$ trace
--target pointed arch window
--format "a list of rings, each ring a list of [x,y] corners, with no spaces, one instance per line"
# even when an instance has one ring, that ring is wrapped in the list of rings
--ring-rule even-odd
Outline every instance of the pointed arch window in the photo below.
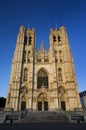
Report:
[[[57,50],[55,50],[54,53],[55,57],[57,57]]]
[[[26,51],[24,51],[24,64],[26,61]]]
[[[60,68],[58,68],[58,81],[63,81],[62,76],[62,69]]]
[[[29,45],[33,44],[32,43],[32,38],[33,37],[29,36]]]
[[[63,51],[59,50],[59,58],[62,58],[62,52]]]
[[[38,89],[42,87],[43,86],[45,86],[45,88],[48,88],[48,76],[46,72],[42,69],[40,70],[39,70],[37,78],[37,87]]]
[[[59,54],[63,53],[61,52],[63,51],[59,50]]]
[[[61,40],[60,36],[58,36],[58,42],[62,41]]]
[[[26,82],[28,81],[28,69],[26,67],[24,70],[24,76],[23,81]]]
[[[29,64],[30,60],[30,51],[28,51],[27,57],[27,61]]]
[[[53,42],[56,42],[56,36],[54,34],[53,38]]]

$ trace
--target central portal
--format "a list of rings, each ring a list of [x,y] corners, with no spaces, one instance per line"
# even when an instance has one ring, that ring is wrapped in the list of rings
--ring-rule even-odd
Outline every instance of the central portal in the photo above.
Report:
[[[38,111],[48,111],[48,103],[46,95],[43,93],[39,96],[38,101],[37,108],[38,106]]]

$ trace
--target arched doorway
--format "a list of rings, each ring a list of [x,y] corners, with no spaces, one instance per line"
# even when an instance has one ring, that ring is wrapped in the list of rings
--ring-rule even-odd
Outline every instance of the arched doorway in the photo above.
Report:
[[[61,109],[65,111],[66,111],[66,106],[65,101],[61,101]]]
[[[21,103],[21,109],[22,111],[26,109],[26,103],[27,102],[23,101]]]
[[[47,97],[45,93],[42,93],[38,98],[37,107],[38,111],[48,111],[48,104]]]
[[[60,108],[65,111],[66,111],[66,96],[65,95],[66,91],[64,87],[62,86],[61,85],[58,89],[59,98]]]
[[[21,109],[22,111],[26,109],[26,99],[25,92],[21,97]]]

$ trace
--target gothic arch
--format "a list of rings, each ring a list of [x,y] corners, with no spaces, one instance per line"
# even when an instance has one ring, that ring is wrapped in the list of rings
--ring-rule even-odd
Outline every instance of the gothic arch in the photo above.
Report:
[[[48,100],[48,96],[47,96],[46,92],[43,92],[39,93],[39,94],[37,98],[38,101],[39,99],[43,94],[46,98],[46,100]]]
[[[58,69],[58,81],[63,81],[62,74],[62,68],[60,66]]]
[[[46,93],[47,92],[43,92],[39,93],[39,94],[37,98],[37,107],[38,111],[41,110],[42,111],[43,110],[44,111],[49,109],[49,104],[48,97]]]
[[[26,108],[26,94],[24,93],[22,94],[21,95],[21,110],[25,110]]]
[[[65,112],[66,110],[66,106],[67,102],[66,97],[66,93],[65,95],[66,91],[65,88],[63,86],[59,86],[58,88],[59,100],[60,108],[64,110]]]
[[[49,73],[47,69],[43,67],[39,69],[36,74],[38,75],[38,72],[42,70],[44,70],[47,74],[49,77]]]
[[[26,82],[28,81],[28,69],[26,68],[24,68],[23,81]]]
[[[53,36],[53,42],[56,42],[57,40],[56,36],[54,34]]]
[[[60,36],[58,34],[58,42],[62,41],[61,40]]]
[[[46,88],[48,88],[49,83],[49,79],[48,72],[47,73],[46,69],[42,68],[37,72],[37,88],[39,89],[43,86]]]
[[[29,45],[33,44],[32,43],[32,36],[30,34],[29,39]]]

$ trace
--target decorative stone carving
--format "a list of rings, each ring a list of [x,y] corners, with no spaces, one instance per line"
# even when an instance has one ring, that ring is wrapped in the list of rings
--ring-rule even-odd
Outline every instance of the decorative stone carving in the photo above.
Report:
[[[42,110],[44,110],[44,104],[47,104],[48,111],[49,110],[59,109],[59,106],[61,106],[61,101],[64,101],[66,105],[65,108],[67,110],[74,110],[75,107],[81,108],[80,100],[79,98],[75,73],[73,59],[71,54],[67,35],[66,30],[63,26],[58,29],[50,29],[50,47],[48,52],[46,51],[44,46],[44,42],[42,41],[41,49],[38,52],[36,49],[36,39],[35,30],[33,29],[27,29],[26,30],[24,26],[21,26],[18,34],[16,46],[13,58],[12,70],[11,71],[10,82],[11,86],[9,86],[8,94],[6,103],[6,107],[10,106],[14,108],[14,110],[21,110],[21,102],[20,99],[25,101],[26,104],[24,109],[32,109],[32,102],[33,104],[33,108],[34,110],[38,110],[38,109],[37,105],[39,100],[42,100],[40,101],[45,103],[41,104],[43,108]],[[27,80],[24,81],[24,69],[27,68],[28,70],[27,75],[28,73]],[[39,78],[38,73],[40,69],[44,70],[42,72],[41,78]],[[47,77],[43,76],[43,72],[45,69],[47,73]],[[42,82],[43,80],[45,84],[41,86]],[[40,84],[40,86],[41,87],[38,87],[38,80]],[[30,35],[31,36],[31,40],[29,42],[29,40]],[[25,38],[26,36],[27,40],[25,42]],[[18,109],[16,106],[20,106]],[[58,100],[59,102],[60,105],[58,105]],[[72,105],[69,103],[72,102]],[[27,53],[30,52],[30,54]],[[26,62],[23,61],[26,60]],[[24,54],[25,51],[25,56]],[[73,97],[75,98],[70,98]]]

